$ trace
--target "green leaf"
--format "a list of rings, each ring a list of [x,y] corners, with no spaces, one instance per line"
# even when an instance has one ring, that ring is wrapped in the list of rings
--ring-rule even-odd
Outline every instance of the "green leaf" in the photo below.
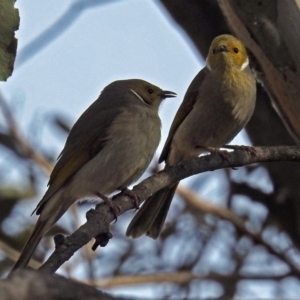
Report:
[[[5,81],[12,74],[17,48],[17,39],[13,36],[15,36],[15,32],[19,27],[19,22],[20,22],[18,9],[14,8],[15,0],[0,0],[0,80]]]

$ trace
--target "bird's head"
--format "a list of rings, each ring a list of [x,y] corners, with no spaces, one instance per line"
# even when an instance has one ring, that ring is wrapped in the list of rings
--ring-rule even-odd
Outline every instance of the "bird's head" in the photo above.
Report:
[[[160,88],[150,83],[143,80],[137,79],[133,79],[129,80],[129,89],[132,94],[143,103],[148,106],[156,108],[158,108],[162,100],[166,98],[175,97],[176,93],[169,91],[163,90]]]
[[[219,35],[212,41],[206,61],[208,69],[213,70],[223,70],[227,68],[227,67],[236,69],[243,70],[249,65],[249,61],[246,50],[243,44],[236,38],[230,35]]]

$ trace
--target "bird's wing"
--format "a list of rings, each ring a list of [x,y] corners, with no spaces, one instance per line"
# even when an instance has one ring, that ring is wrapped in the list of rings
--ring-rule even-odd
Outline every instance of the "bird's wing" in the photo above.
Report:
[[[65,145],[51,174],[49,182],[49,188],[35,210],[39,214],[47,200],[75,173],[85,164],[104,148],[105,145],[109,138],[108,134],[108,130],[113,121],[121,111],[119,106],[113,100],[108,103],[98,99],[85,111],[74,125],[70,132]]]
[[[202,87],[200,87],[204,79],[206,74],[209,70],[205,67],[198,73],[191,83],[186,93],[182,103],[179,108],[176,114],[172,124],[169,131],[168,137],[166,141],[163,149],[159,159],[159,163],[166,161],[169,152],[172,139],[175,133],[180,125],[191,111],[194,105],[197,98],[198,90]]]

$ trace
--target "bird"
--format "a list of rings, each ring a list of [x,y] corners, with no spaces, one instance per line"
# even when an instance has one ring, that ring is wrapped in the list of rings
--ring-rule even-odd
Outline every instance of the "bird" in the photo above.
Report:
[[[206,65],[193,79],[187,90],[170,128],[168,136],[159,159],[159,163],[165,161],[166,167],[174,166],[207,152],[211,149],[218,149],[232,140],[245,126],[253,114],[256,100],[256,80],[249,66],[249,60],[246,49],[240,40],[229,34],[223,34],[214,38],[210,46],[206,61]],[[145,234],[155,240],[159,236],[166,218],[170,205],[179,182],[160,190],[146,200],[142,206],[137,212],[127,228],[126,235],[133,238],[138,238]]]
[[[65,145],[51,174],[47,191],[34,211],[39,217],[32,233],[14,266],[12,271],[25,268],[44,234],[54,225],[75,201],[98,195],[108,195],[117,190],[126,188],[143,174],[153,157],[160,140],[161,132],[161,121],[158,114],[159,107],[163,99],[177,96],[174,92],[164,90],[146,81],[138,79],[116,80],[105,87],[96,101],[91,104],[85,112],[81,115],[72,128],[67,138]]]

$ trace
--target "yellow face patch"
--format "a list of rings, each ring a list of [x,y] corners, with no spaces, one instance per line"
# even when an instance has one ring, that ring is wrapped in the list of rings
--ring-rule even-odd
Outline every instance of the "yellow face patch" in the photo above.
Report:
[[[230,35],[220,35],[213,40],[209,50],[209,53],[207,59],[207,65],[209,69],[213,69],[222,67],[222,65],[227,64],[235,66],[242,70],[246,68],[249,62],[246,50],[243,44],[239,40],[234,37]]]

